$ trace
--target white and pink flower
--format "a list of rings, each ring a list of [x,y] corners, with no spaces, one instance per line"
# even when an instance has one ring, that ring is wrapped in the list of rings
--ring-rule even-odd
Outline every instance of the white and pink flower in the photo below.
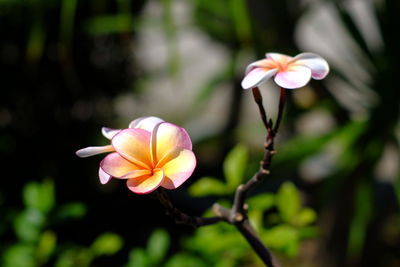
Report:
[[[86,157],[107,152],[112,152],[101,161],[99,171],[99,177],[102,184],[107,183],[111,178],[126,179],[128,188],[135,193],[142,194],[150,193],[160,186],[167,189],[174,189],[178,187],[191,176],[196,165],[196,159],[192,149],[192,142],[186,130],[173,124],[166,122],[159,118],[155,117],[144,117],[132,121],[127,129],[118,129],[102,128],[102,132],[105,137],[111,140],[111,145],[96,147],[89,147],[78,150],[76,153],[79,157]]]
[[[246,69],[246,75],[241,84],[244,89],[250,89],[258,86],[273,77],[275,82],[282,88],[291,89],[301,88],[307,84],[311,78],[318,80],[324,79],[329,72],[329,66],[325,59],[314,53],[302,53],[294,57],[289,56],[277,53],[267,53],[266,58],[249,64]]]

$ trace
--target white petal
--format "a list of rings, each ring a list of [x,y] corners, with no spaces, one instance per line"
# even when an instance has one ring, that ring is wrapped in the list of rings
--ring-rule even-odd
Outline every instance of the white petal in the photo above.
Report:
[[[102,170],[101,166],[99,169],[99,177],[101,184],[105,184],[113,177],[111,176]]]
[[[277,53],[266,53],[266,58],[274,61],[277,62],[281,63],[285,63],[293,59],[292,57],[283,54]]]
[[[129,125],[129,128],[137,128],[149,131],[150,132],[152,132],[154,128],[154,127],[163,122],[165,121],[157,117],[151,116],[149,117],[141,117],[132,121]]]
[[[248,89],[256,87],[270,78],[277,73],[278,69],[274,69],[266,70],[262,68],[255,68],[248,73],[242,81],[241,85],[243,89]]]
[[[294,59],[293,64],[306,66],[311,69],[312,73],[312,78],[319,80],[320,80],[326,77],[329,72],[329,66],[326,60],[319,56],[319,55],[312,53],[304,53],[297,55]]]
[[[110,140],[121,130],[119,129],[114,129],[106,127],[102,127],[102,132],[103,136]]]
[[[82,158],[83,158],[99,154],[109,152],[114,151],[114,148],[110,145],[106,145],[108,146],[99,146],[87,147],[76,151],[76,155]]]
[[[304,86],[308,83],[311,78],[311,70],[308,68],[304,66],[294,66],[296,67],[292,67],[286,71],[279,72],[275,77],[275,82],[280,86],[283,88],[290,89],[294,89],[299,88]]]
[[[276,65],[272,60],[268,59],[264,59],[253,62],[246,67],[245,75],[246,74],[247,74],[252,70],[256,68],[273,69],[277,66]]]

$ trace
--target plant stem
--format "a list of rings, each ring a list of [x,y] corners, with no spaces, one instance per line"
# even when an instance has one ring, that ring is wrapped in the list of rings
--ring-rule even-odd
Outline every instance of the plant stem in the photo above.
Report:
[[[276,267],[278,264],[274,264],[272,256],[268,249],[262,242],[249,223],[247,216],[247,207],[245,203],[248,192],[264,180],[269,173],[269,169],[273,156],[277,153],[274,149],[274,139],[278,131],[282,119],[286,98],[286,94],[285,89],[281,88],[277,119],[274,126],[271,119],[268,121],[266,112],[263,105],[262,96],[258,87],[252,89],[254,99],[259,109],[260,115],[267,132],[266,139],[264,146],[264,155],[263,159],[260,163],[260,169],[253,177],[244,184],[239,185],[236,190],[233,204],[231,209],[223,207],[217,203],[213,205],[213,210],[216,216],[208,218],[190,216],[174,207],[169,197],[166,193],[164,189],[160,188],[153,193],[159,200],[161,204],[165,207],[167,214],[175,218],[176,223],[187,224],[196,227],[214,224],[221,221],[225,221],[235,226],[247,241],[267,267]]]
[[[170,198],[166,192],[163,188],[159,188],[153,192],[153,196],[158,199],[165,209],[167,214],[168,215],[174,218],[177,224],[184,224],[189,225],[195,228],[212,224],[214,224],[223,220],[223,218],[219,217],[212,217],[208,218],[195,216],[191,216],[181,211],[174,206]]]

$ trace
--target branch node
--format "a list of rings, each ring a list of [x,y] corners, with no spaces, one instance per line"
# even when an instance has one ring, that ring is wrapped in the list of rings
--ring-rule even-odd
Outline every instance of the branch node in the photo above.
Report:
[[[270,173],[270,171],[266,169],[262,169],[261,172],[263,175],[269,175]]]

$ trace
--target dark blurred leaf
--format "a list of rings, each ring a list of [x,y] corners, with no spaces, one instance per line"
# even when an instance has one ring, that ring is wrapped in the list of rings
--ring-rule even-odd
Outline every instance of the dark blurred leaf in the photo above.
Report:
[[[306,239],[313,238],[317,237],[319,234],[319,229],[317,227],[313,226],[306,226],[308,227],[303,227],[298,231],[300,240]]]
[[[76,9],[77,7],[77,0],[62,0],[61,7],[60,29],[60,40],[66,47],[70,47],[73,35],[74,26]]]
[[[165,267],[189,267],[187,266],[194,267],[208,267],[209,265],[200,259],[195,256],[188,253],[178,253],[171,257],[166,264]]]
[[[360,253],[363,248],[364,243],[367,235],[367,228],[373,213],[373,200],[371,184],[364,182],[358,185],[355,201],[355,207],[356,207],[351,224],[350,229],[348,249],[352,255],[356,255]]]
[[[92,261],[93,259],[93,255],[89,249],[83,248],[74,248],[76,247],[65,250],[65,251],[58,257],[54,267],[73,267],[77,266],[82,267],[88,267]]]
[[[23,199],[26,206],[33,209],[38,209],[40,212],[47,213],[53,208],[55,203],[54,188],[53,182],[49,179],[45,179],[42,183],[31,182],[26,185],[23,190]]]
[[[89,33],[94,35],[118,33],[131,32],[133,29],[133,17],[129,14],[119,14],[117,15],[105,15],[92,18],[87,21],[86,25],[86,29]]]
[[[230,5],[230,9],[235,26],[237,37],[242,43],[247,43],[250,41],[251,35],[251,27],[250,20],[247,7],[247,3],[246,0],[230,0],[229,3]]]
[[[275,198],[274,194],[270,193],[264,193],[252,197],[248,199],[248,203],[250,211],[251,210],[260,210],[264,211],[269,209],[275,205]]]
[[[301,201],[299,192],[295,186],[290,182],[286,182],[282,184],[276,195],[276,204],[279,211],[281,217],[284,222],[289,222],[289,223],[293,221],[300,210],[301,206]]]
[[[363,131],[365,127],[365,121],[353,121],[330,133],[319,136],[297,136],[287,141],[279,147],[279,152],[274,158],[274,162],[273,167],[282,169],[282,171],[294,169],[306,158],[319,152],[328,144],[334,141],[338,141],[342,147],[346,148],[356,141],[359,136]]]
[[[237,35],[234,22],[230,10],[229,11],[230,0],[213,1],[203,0],[195,0],[195,13],[196,23],[213,38],[226,44],[235,44],[238,42]]]
[[[42,233],[37,246],[36,251],[36,257],[40,265],[46,263],[54,251],[56,247],[57,238],[55,233],[51,231],[46,231]]]
[[[279,251],[285,254],[290,257],[294,256],[298,253],[299,239],[298,230],[293,227],[289,225],[279,225],[267,230],[262,234],[262,238],[268,247]]]
[[[151,260],[144,249],[140,248],[136,248],[131,251],[129,257],[129,262],[126,267],[148,267],[152,266],[150,264]]]
[[[233,192],[236,188],[243,180],[248,160],[248,149],[244,146],[239,144],[234,147],[228,154],[224,161],[223,165],[223,169],[226,181],[229,188],[230,188]]]
[[[300,213],[296,216],[295,221],[295,225],[302,227],[315,222],[317,218],[317,216],[316,212],[312,209],[307,207],[308,208],[305,208],[301,209]]]
[[[92,252],[93,250],[94,255],[98,256],[103,255],[112,255],[119,251],[122,247],[123,246],[123,242],[122,238],[118,235],[114,233],[104,233],[97,237],[96,239],[91,246]]]
[[[189,191],[190,195],[197,197],[200,197],[212,195],[222,195],[227,193],[227,186],[216,178],[212,177],[203,177],[190,186]]]
[[[60,220],[64,220],[72,218],[79,218],[83,217],[86,213],[87,209],[85,205],[82,203],[77,202],[75,203],[69,203],[62,206],[57,210],[57,216]]]
[[[34,246],[32,246],[24,244],[18,244],[8,248],[4,253],[3,256],[3,262],[2,266],[5,267],[35,267],[36,265],[35,263]]]
[[[14,221],[14,229],[17,236],[22,240],[28,242],[36,242],[39,238],[40,233],[45,222],[45,218],[39,210],[35,209],[26,209],[17,216]]]
[[[151,235],[147,243],[147,250],[146,250],[148,255],[151,255],[150,259],[152,264],[156,266],[158,266],[164,258],[166,255],[168,251],[170,243],[170,238],[168,234],[165,230],[161,229],[156,229]]]

